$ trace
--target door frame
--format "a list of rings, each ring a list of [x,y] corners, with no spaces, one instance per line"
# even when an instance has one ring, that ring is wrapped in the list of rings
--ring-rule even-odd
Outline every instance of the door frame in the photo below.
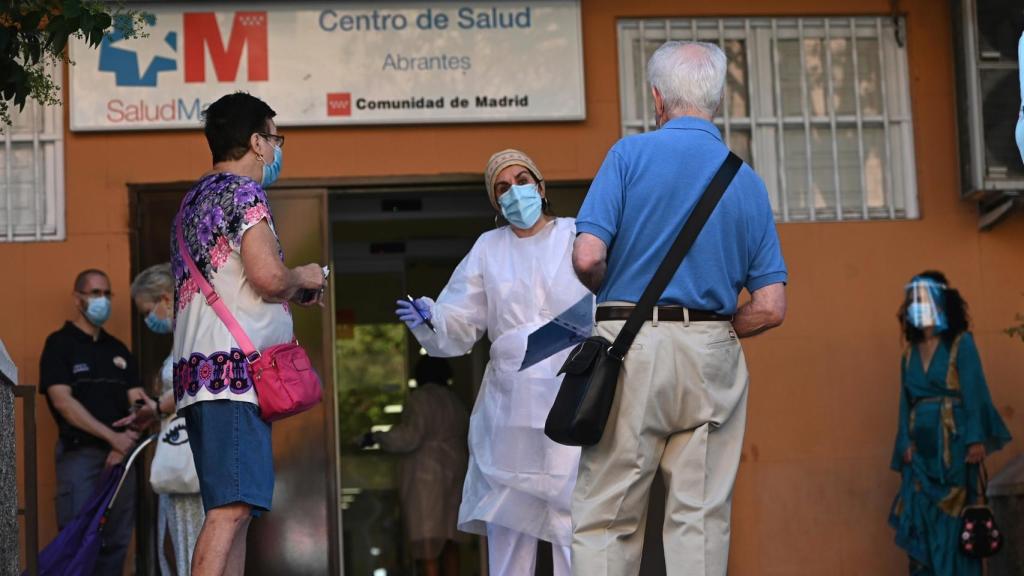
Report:
[[[334,385],[334,308],[333,290],[329,290],[331,297],[323,309],[321,326],[323,347],[324,377],[329,383],[326,387],[323,401],[324,413],[326,505],[328,567],[331,574],[342,574],[341,519],[339,503],[339,464],[336,428],[337,412]],[[148,205],[159,202],[166,203],[171,197],[176,202],[194,185],[194,181],[174,181],[159,183],[128,184],[129,206],[130,277],[134,278],[144,267],[155,263],[144,260],[141,243],[143,226],[152,225],[147,221]],[[136,569],[138,574],[157,575],[155,531],[156,517],[155,497],[149,490],[139,490],[139,513],[136,519]],[[320,251],[329,261],[331,253],[331,231],[328,216],[328,189],[321,183],[315,185],[295,186],[286,180],[267,193],[270,198],[312,196],[319,199],[319,210],[324,231],[321,242]],[[144,327],[140,314],[132,313],[132,348],[137,354],[145,348],[143,341]],[[138,467],[140,481],[144,480],[143,466]],[[168,232],[168,251],[170,243]]]
[[[480,173],[450,173],[423,175],[359,176],[316,178],[284,178],[268,192],[272,200],[275,193],[294,194],[312,193],[321,196],[321,217],[327,220],[322,253],[333,262],[333,229],[330,208],[330,198],[343,195],[421,194],[432,191],[483,191]],[[337,436],[337,413],[334,358],[335,301],[333,288],[330,300],[324,310],[325,319],[322,323],[324,347],[323,352],[330,382],[329,389],[325,389],[325,447],[327,451],[326,482],[328,487],[327,536],[328,565],[332,574],[343,574],[342,516],[340,506],[340,448]],[[140,231],[146,220],[146,204],[152,197],[173,194],[178,198],[195,184],[194,179],[162,182],[127,183],[129,200],[130,273],[133,278],[144,267],[140,247]],[[137,574],[156,575],[156,567],[151,526],[155,525],[155,498],[141,508],[137,520]],[[589,187],[590,179],[545,181],[546,193],[556,193],[561,190],[584,190]],[[144,327],[140,314],[134,313],[132,323],[133,350],[141,350]],[[487,574],[487,552],[485,544],[481,549],[482,574]]]

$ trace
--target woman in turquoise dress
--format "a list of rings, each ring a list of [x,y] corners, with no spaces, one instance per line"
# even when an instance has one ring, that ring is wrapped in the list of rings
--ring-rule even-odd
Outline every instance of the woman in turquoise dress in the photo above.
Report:
[[[898,429],[891,467],[902,474],[902,485],[891,510],[890,523],[896,531],[896,543],[908,553],[911,576],[981,576],[981,561],[965,556],[958,548],[961,512],[965,505],[974,503],[978,497],[978,472],[987,454],[999,449],[1010,440],[1010,435],[992,402],[973,337],[969,331],[966,305],[958,291],[949,287],[946,277],[940,272],[929,271],[913,277],[899,315],[907,347],[901,362],[901,390]]]

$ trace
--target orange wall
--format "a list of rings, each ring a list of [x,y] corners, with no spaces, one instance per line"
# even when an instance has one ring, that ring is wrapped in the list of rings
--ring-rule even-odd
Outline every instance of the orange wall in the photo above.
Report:
[[[1018,213],[989,233],[976,232],[976,208],[959,200],[950,18],[944,1],[903,0],[907,17],[921,221],[780,225],[782,244],[791,273],[789,317],[784,328],[745,343],[752,379],[744,462],[735,492],[732,575],[904,574],[906,561],[893,545],[885,520],[898,478],[886,469],[895,426],[900,342],[894,316],[905,280],[925,267],[942,268],[971,303],[978,340],[994,398],[1017,441],[993,458],[993,471],[1022,451],[1024,395],[1024,345],[1000,333],[1024,307],[1024,215]],[[795,0],[682,3],[669,0],[623,3],[610,0],[583,0],[587,120],[579,123],[289,129],[284,175],[291,178],[480,172],[491,151],[512,146],[528,150],[550,179],[592,178],[608,147],[619,137],[616,17],[633,16],[887,14],[892,9],[888,0],[851,0],[841,3]],[[24,384],[38,381],[38,357],[46,335],[71,316],[70,285],[77,270],[92,266],[109,270],[117,296],[109,331],[130,343],[128,183],[176,181],[193,178],[209,167],[208,153],[200,131],[66,135],[67,241],[58,243],[0,244],[0,260],[13,275],[0,284],[0,333],[19,366]],[[57,435],[43,403],[38,407],[40,464],[39,468],[40,538],[44,544],[54,536],[52,448]],[[515,84],[515,70],[508,70],[508,82]]]

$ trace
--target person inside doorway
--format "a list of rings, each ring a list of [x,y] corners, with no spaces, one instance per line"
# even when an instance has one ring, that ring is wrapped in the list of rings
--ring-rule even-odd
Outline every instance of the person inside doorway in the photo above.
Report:
[[[413,557],[417,560],[425,576],[457,576],[459,572],[457,521],[468,457],[467,443],[468,413],[463,403],[448,386],[452,375],[448,361],[424,355],[418,362],[415,371],[416,388],[411,392],[403,408],[401,423],[385,432],[367,433],[360,442],[363,448],[378,444],[384,452],[402,455],[399,464],[400,497],[402,514]]]
[[[578,468],[579,449],[556,444],[544,435],[544,422],[562,381],[557,373],[569,352],[568,348],[522,370],[529,335],[590,294],[573,273],[571,254],[576,231],[574,219],[554,217],[539,167],[524,152],[509,149],[493,154],[485,170],[486,192],[497,214],[508,223],[482,235],[459,265],[436,301],[422,297],[413,302],[399,301],[397,313],[431,356],[445,357],[464,356],[486,332],[491,342],[489,361],[470,420],[469,437],[470,458],[459,516],[459,529],[487,536],[491,576],[520,576],[534,574],[538,540],[552,542],[554,573],[558,576],[569,576],[572,530],[569,506]]]
[[[146,397],[139,381],[135,359],[124,344],[101,328],[110,317],[112,292],[109,277],[102,270],[88,269],[78,274],[74,282],[74,300],[76,317],[47,338],[40,360],[40,393],[45,395],[59,432],[56,450],[57,502],[58,528],[63,529],[88,502],[98,488],[106,470],[121,462],[134,447],[140,435],[135,430],[115,428],[116,421],[128,415],[131,404]],[[101,576],[121,576],[134,522],[135,474],[127,474],[104,530],[103,543],[94,573]]]

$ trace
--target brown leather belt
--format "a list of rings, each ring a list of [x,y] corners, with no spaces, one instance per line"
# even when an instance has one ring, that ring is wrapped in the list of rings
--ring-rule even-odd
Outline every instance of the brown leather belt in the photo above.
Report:
[[[596,322],[607,321],[627,320],[635,307],[629,306],[603,306],[596,309]],[[718,321],[732,322],[733,317],[706,311],[689,309],[688,318],[689,322]],[[687,321],[683,307],[656,307],[657,321]],[[652,320],[655,315],[652,311]]]

